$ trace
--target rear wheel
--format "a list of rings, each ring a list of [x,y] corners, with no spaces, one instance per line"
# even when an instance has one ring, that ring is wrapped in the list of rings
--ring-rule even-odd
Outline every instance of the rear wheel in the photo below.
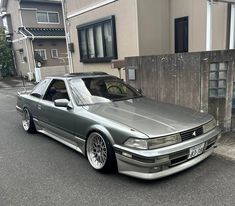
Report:
[[[108,140],[104,136],[99,133],[95,132],[94,132],[90,134],[87,140],[86,149],[86,154],[88,158],[89,162],[93,168],[99,171],[104,172],[111,172],[115,170],[116,168],[116,160],[114,151],[112,146]]]
[[[35,133],[36,131],[32,116],[27,108],[24,108],[23,110],[23,114],[22,121],[23,129],[27,132],[31,133]]]

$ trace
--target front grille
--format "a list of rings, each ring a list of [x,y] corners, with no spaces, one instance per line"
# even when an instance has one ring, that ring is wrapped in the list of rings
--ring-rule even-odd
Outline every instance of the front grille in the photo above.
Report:
[[[203,134],[203,127],[201,126],[190,130],[185,131],[180,133],[182,141],[184,141],[194,138]]]

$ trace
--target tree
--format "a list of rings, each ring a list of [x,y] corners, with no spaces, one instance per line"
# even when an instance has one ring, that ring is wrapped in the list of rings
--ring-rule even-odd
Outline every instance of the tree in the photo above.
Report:
[[[11,49],[8,44],[5,33],[4,28],[0,28],[0,77],[1,75],[3,76],[12,75],[14,72],[13,66]]]

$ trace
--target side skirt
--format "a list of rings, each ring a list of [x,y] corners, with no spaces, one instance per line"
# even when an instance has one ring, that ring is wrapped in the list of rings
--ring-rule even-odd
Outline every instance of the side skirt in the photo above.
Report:
[[[39,122],[36,118],[33,119],[36,127],[36,130],[40,133],[44,134],[61,143],[71,148],[84,155],[85,155],[85,140],[82,139],[78,137],[74,136],[74,139],[76,139],[76,142],[65,138],[64,137],[46,129],[40,126],[39,127]],[[64,131],[60,131],[57,133],[64,133]],[[59,130],[58,128],[55,130]]]

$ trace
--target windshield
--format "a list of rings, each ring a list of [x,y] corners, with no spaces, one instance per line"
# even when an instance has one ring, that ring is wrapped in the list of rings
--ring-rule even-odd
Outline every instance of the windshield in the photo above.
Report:
[[[80,105],[85,105],[101,103],[124,100],[140,97],[141,97],[141,94],[135,89],[125,83],[120,79],[113,77],[108,76],[106,77],[98,77],[86,78],[78,79],[80,78],[70,80],[70,86],[74,97],[77,104]]]

